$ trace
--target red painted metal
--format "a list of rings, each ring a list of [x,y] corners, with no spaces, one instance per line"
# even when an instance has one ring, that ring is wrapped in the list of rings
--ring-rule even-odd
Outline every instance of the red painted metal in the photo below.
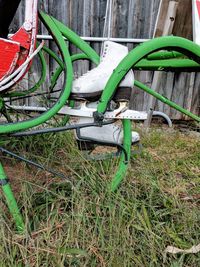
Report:
[[[0,44],[0,80],[1,80],[10,74],[25,62],[29,53],[29,51],[31,43],[31,32],[28,32],[22,27],[12,36],[11,41],[3,39],[1,39]]]
[[[9,76],[25,62],[26,62],[27,58],[32,55],[35,49],[36,44],[37,24],[37,0],[26,0],[25,20],[22,27],[10,38],[10,41],[5,39],[1,39],[0,48],[0,82],[6,77],[9,82]],[[17,82],[22,79],[30,67],[31,61],[26,67],[22,68],[20,73],[18,76],[17,80],[11,80],[14,82],[11,82],[6,85],[6,81],[1,88],[7,89],[13,84]]]
[[[22,26],[11,38],[11,40],[15,41],[20,43],[20,56],[17,62],[16,67],[15,69],[22,65],[26,60],[29,53],[29,51],[31,43],[31,33],[26,31]]]
[[[20,46],[28,50],[30,48],[31,40],[31,35],[29,31],[29,33],[22,27],[10,38],[12,41],[19,42],[20,44]]]
[[[14,42],[2,39],[0,39],[0,80],[1,80],[7,76],[12,73],[12,72],[15,68],[18,60],[19,58],[20,47],[19,43]]]

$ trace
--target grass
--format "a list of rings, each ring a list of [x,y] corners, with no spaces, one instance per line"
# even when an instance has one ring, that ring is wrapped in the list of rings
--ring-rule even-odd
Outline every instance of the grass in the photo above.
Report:
[[[0,266],[76,266],[145,267],[157,266],[170,267],[200,267],[200,253],[194,254],[163,255],[165,248],[170,245],[183,249],[189,248],[200,243],[200,145],[199,138],[184,135],[177,131],[159,130],[155,129],[146,134],[142,133],[142,142],[144,147],[142,155],[132,158],[128,173],[117,193],[110,193],[107,186],[117,164],[117,160],[110,160],[94,162],[85,160],[82,154],[78,151],[70,134],[49,135],[12,141],[8,146],[13,150],[45,165],[63,172],[71,182],[63,181],[48,174],[14,160],[4,159],[7,173],[16,178],[12,182],[26,222],[27,234],[23,236],[17,235],[11,218],[5,206],[3,196],[1,203]]]

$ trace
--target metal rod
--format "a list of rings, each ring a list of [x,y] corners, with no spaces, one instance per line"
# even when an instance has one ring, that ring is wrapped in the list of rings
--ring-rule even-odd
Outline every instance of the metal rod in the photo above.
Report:
[[[151,39],[146,39],[130,38],[109,38],[109,40],[112,41],[122,43],[142,43],[147,41]],[[102,37],[79,37],[85,41],[96,42],[102,42],[107,40],[108,38]],[[37,35],[37,39],[40,40],[53,40],[53,37],[50,35]],[[13,34],[9,34],[9,37],[12,37]]]
[[[153,116],[158,116],[164,118],[168,124],[168,125],[171,129],[172,125],[173,127],[172,122],[168,115],[162,112],[158,111],[153,111]]]
[[[0,147],[0,151],[5,153],[13,157],[23,161],[38,168],[50,173],[54,175],[55,176],[59,177],[68,181],[70,180],[63,174],[53,170],[54,169],[50,169],[45,167],[41,164],[34,162],[25,158],[14,153],[13,152],[6,149],[2,147]]]
[[[118,42],[131,43],[142,43],[147,41],[150,39],[145,39],[129,38],[109,38],[110,41]],[[108,39],[104,37],[79,37],[82,39],[86,41],[96,42],[100,42],[105,41]],[[37,37],[38,39],[49,40],[54,39],[49,35],[38,35]]]
[[[61,127],[49,128],[41,129],[29,131],[19,132],[10,134],[10,137],[16,137],[31,136],[39,134],[43,134],[54,133],[61,132],[69,130],[73,130],[75,129],[82,128],[93,127],[93,126],[97,127],[101,127],[101,126],[110,124],[114,122],[114,120],[109,120],[102,122],[100,126],[98,123],[93,123],[73,124],[69,125],[69,124],[65,126]]]

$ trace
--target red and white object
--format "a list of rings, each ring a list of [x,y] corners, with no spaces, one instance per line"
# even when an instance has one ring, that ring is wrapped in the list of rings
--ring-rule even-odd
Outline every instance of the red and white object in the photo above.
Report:
[[[200,0],[192,0],[192,9],[193,25],[193,41],[199,45],[200,45]]]
[[[37,6],[38,0],[26,0],[26,7],[25,18],[24,22],[22,26],[9,40],[0,38],[0,91],[6,90],[21,79],[26,73],[28,69],[33,55],[35,50],[37,29]]]
[[[20,44],[17,42],[12,41],[3,39],[4,38],[0,38],[0,81],[2,80],[13,71],[15,67],[19,57],[20,48]]]

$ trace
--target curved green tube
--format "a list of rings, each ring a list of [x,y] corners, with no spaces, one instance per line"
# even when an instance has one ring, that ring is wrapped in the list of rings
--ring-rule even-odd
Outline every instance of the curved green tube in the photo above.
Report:
[[[97,108],[97,117],[102,117],[102,114],[106,111],[108,104],[115,92],[117,86],[128,71],[133,67],[142,59],[150,54],[154,52],[162,49],[166,49],[180,52],[184,53],[198,63],[200,63],[200,47],[192,42],[183,38],[179,37],[172,37],[166,36],[168,37],[162,37],[153,39],[138,46],[131,51],[120,63],[117,67],[108,81],[104,90]]]
[[[25,229],[24,223],[22,217],[22,216],[16,202],[16,200],[13,194],[12,190],[8,181],[6,183],[7,177],[4,171],[2,164],[0,162],[0,180],[2,183],[2,188],[4,195],[6,199],[7,204],[10,211],[16,224],[17,231],[21,233],[23,233]]]
[[[85,54],[89,57],[91,61],[92,61],[96,64],[98,64],[100,59],[99,55],[83,40],[75,33],[62,23],[55,19],[56,18],[51,17],[55,24],[61,32],[63,35],[65,37],[76,46]]]
[[[64,105],[69,97],[71,89],[73,77],[72,63],[70,59],[70,57],[67,46],[59,30],[51,18],[51,17],[42,12],[40,12],[40,16],[42,20],[49,30],[51,32],[52,32],[55,39],[62,55],[65,66],[68,76],[65,82],[64,86],[64,90],[59,99],[54,106],[47,111],[45,112],[41,115],[33,119],[15,123],[10,123],[2,125],[0,125],[0,133],[3,134],[27,129],[36,126],[45,122],[54,116]]]
[[[120,159],[120,163],[117,171],[111,183],[111,191],[114,192],[119,186],[125,176],[128,167],[128,163],[130,159],[131,149],[132,136],[131,125],[131,121],[126,119],[122,121],[123,125],[123,133],[124,137],[123,144],[124,147],[128,156],[128,162],[125,162],[124,152],[123,151]]]
[[[177,58],[184,57],[184,55],[182,53],[174,51],[158,51],[160,52],[156,52],[149,55],[147,57],[148,60],[155,60],[168,59]]]
[[[43,50],[57,62],[59,66],[51,78],[51,83],[49,87],[49,92],[51,93],[56,84],[59,77],[59,76],[64,68],[64,65],[62,60],[57,56],[55,52],[54,52],[49,48],[47,46],[43,46]],[[60,67],[61,66],[63,67]]]
[[[59,65],[63,65],[63,61],[57,56],[55,52],[54,52],[49,48],[47,46],[43,46],[43,51],[44,51],[52,57]]]
[[[41,65],[42,73],[40,78],[35,85],[31,88],[27,90],[22,92],[23,91],[18,91],[7,93],[1,96],[6,97],[18,97],[25,96],[29,94],[33,93],[44,83],[46,76],[47,69],[45,59],[43,54],[40,50],[38,54],[40,59]]]
[[[87,60],[91,60],[89,56],[85,54],[81,53],[77,53],[79,54],[75,54],[71,56],[72,63],[73,62],[79,60],[83,60],[83,59]]]
[[[137,63],[134,67],[134,70],[142,70],[161,71],[175,71],[173,72],[180,71],[200,71],[200,64],[189,59],[171,59],[155,60],[151,60],[143,59]]]

